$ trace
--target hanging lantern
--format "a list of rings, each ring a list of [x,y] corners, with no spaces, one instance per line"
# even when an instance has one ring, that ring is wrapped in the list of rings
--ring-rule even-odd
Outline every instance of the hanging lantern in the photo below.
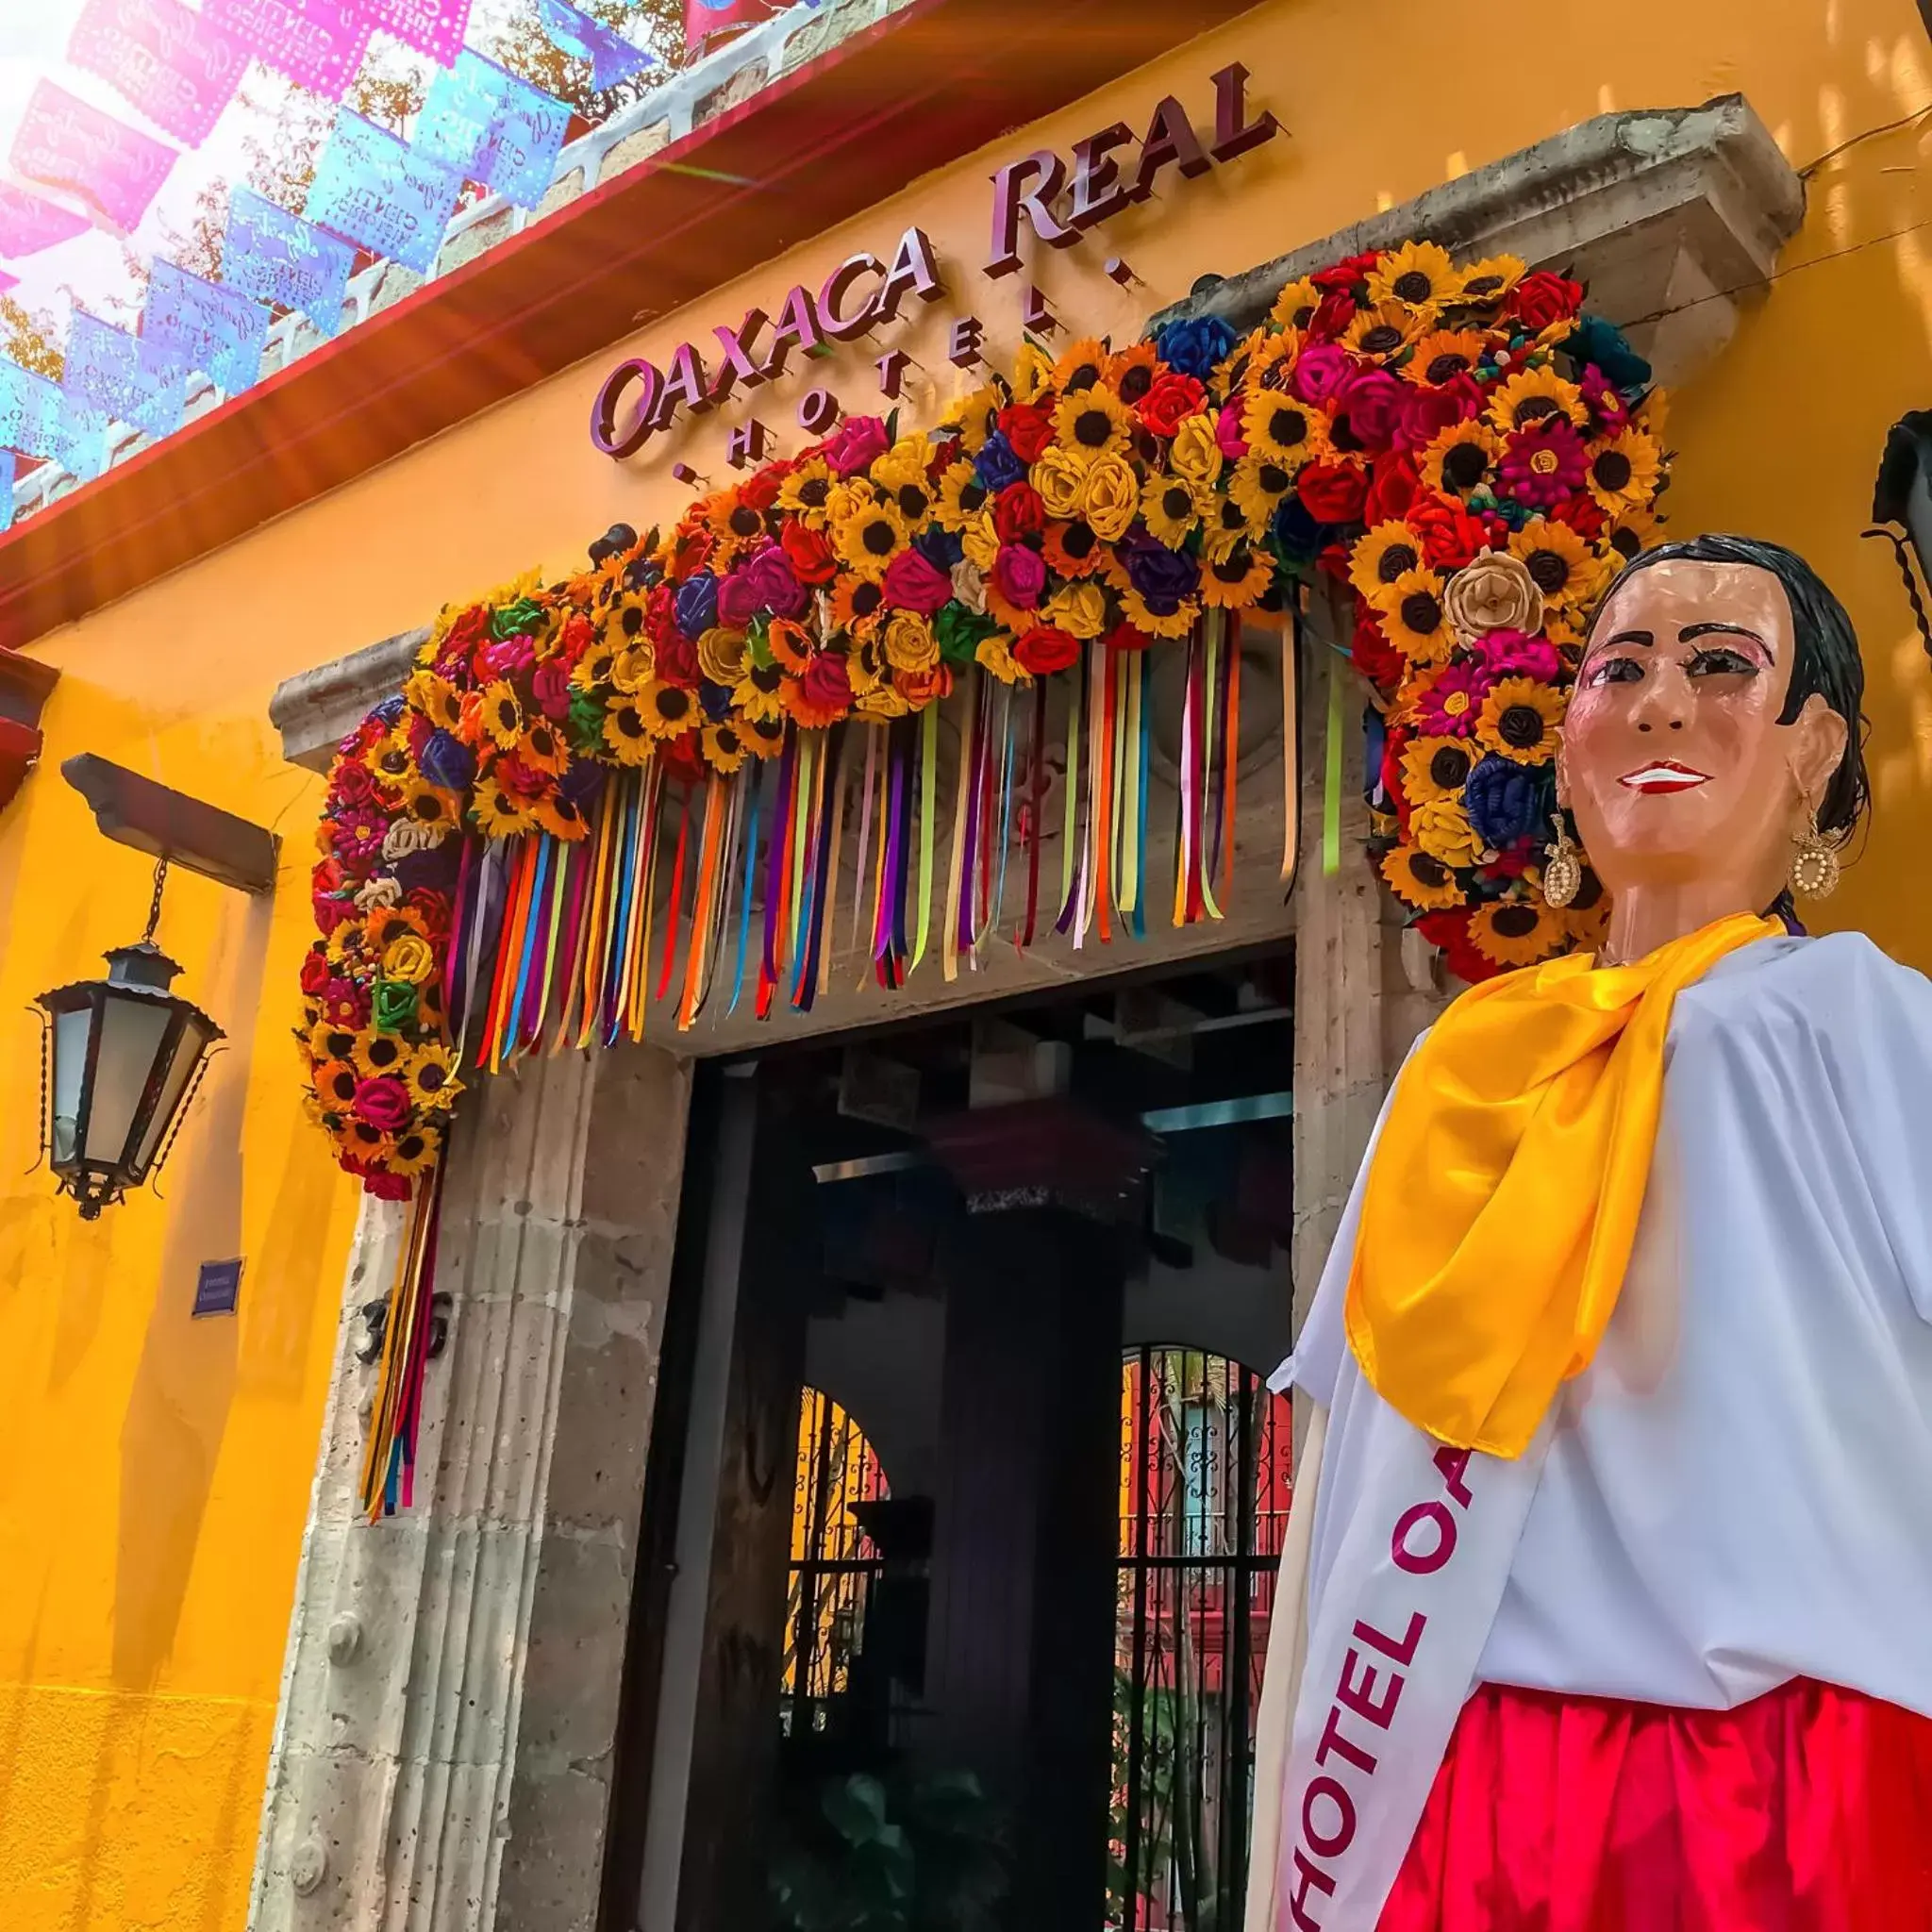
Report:
[[[43,1071],[42,1151],[63,1192],[72,1194],[88,1221],[159,1169],[213,1043],[223,1038],[222,1029],[192,1002],[168,991],[181,968],[154,943],[166,860],[157,870],[154,905],[142,941],[108,952],[108,978],[75,983],[38,996],[46,1019]]]

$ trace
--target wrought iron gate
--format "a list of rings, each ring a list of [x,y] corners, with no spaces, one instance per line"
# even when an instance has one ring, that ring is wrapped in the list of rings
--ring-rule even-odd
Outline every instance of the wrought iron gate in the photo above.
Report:
[[[1254,1730],[1278,1557],[1289,1516],[1291,1446],[1290,1403],[1241,1364],[1196,1350],[1147,1346],[1127,1353],[1123,1370],[1121,1507],[1116,1637],[1114,1790],[1108,1926],[1110,1932],[1238,1932],[1242,1915],[1252,1801]]]

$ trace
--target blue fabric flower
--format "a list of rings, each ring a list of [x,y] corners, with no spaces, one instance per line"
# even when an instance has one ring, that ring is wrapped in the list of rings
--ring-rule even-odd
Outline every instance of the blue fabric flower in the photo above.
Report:
[[[1642,388],[1652,380],[1652,364],[1634,350],[1620,328],[1598,315],[1582,316],[1573,333],[1561,343],[1561,351],[1578,364],[1594,363],[1615,388],[1625,391]]]
[[[463,792],[474,780],[475,766],[474,752],[452,733],[439,728],[431,733],[419,758],[419,769],[431,784],[447,791]]]
[[[1472,828],[1486,846],[1500,851],[1541,836],[1555,809],[1554,783],[1549,767],[1527,767],[1494,754],[1478,762],[1464,784],[1463,802]]]
[[[731,710],[732,693],[730,688],[701,678],[698,689],[700,703],[707,718],[713,723],[722,722]]]
[[[1163,617],[1174,615],[1182,602],[1193,595],[1200,586],[1200,561],[1186,552],[1171,550],[1165,545],[1150,540],[1136,544],[1125,558],[1129,579],[1153,614]]]
[[[1323,529],[1297,495],[1291,495],[1282,501],[1274,515],[1272,527],[1272,544],[1281,564],[1291,572],[1298,572],[1312,564],[1323,541]]]
[[[932,523],[913,539],[913,547],[935,568],[949,573],[964,557],[963,542],[959,535]]]
[[[698,574],[678,588],[675,599],[675,612],[678,628],[688,641],[694,642],[716,624],[717,580],[708,572]]]
[[[1185,319],[1169,325],[1157,336],[1157,349],[1163,361],[1181,373],[1205,380],[1232,351],[1239,338],[1231,325],[1223,319],[1212,315]]]
[[[997,492],[1027,475],[1028,467],[1019,457],[1003,432],[995,431],[987,441],[975,460],[975,473],[982,485],[991,491]]]
[[[407,702],[401,693],[395,693],[384,699],[374,708],[374,713],[386,726],[392,727],[403,715]]]
[[[579,758],[574,760],[558,781],[558,791],[582,812],[592,803],[601,791],[607,778],[607,768],[593,759]]]

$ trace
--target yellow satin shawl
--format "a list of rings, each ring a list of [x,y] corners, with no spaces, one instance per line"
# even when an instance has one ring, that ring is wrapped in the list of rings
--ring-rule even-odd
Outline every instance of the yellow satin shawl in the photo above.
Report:
[[[1479,984],[1455,1000],[1402,1072],[1370,1170],[1345,1306],[1347,1338],[1365,1378],[1400,1413],[1439,1441],[1510,1458],[1524,1451],[1562,1382],[1588,1368],[1617,1302],[1632,1248],[1660,1113],[1666,1037],[1675,995],[1734,949],[1784,929],[1777,922],[1740,913],[1718,921],[1625,966],[1596,969],[1592,956],[1574,956]]]

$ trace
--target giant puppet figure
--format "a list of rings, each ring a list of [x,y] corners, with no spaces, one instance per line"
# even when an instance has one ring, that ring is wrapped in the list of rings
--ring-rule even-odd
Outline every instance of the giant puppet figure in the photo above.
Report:
[[[1603,951],[1514,973],[1464,993],[1415,1047],[1391,1091],[1291,1366],[1312,1420],[1294,1502],[1264,1689],[1249,1932],[1919,1932],[1932,1926],[1932,986],[1853,933],[1808,940],[1791,929],[1789,891],[1826,891],[1866,806],[1857,642],[1842,608],[1802,559],[1771,544],[1712,536],[1651,551],[1622,575],[1589,632],[1562,739],[1559,796],[1613,908]],[[1546,881],[1559,899],[1575,858],[1566,832]]]

